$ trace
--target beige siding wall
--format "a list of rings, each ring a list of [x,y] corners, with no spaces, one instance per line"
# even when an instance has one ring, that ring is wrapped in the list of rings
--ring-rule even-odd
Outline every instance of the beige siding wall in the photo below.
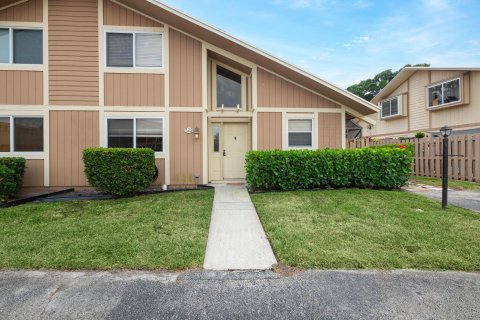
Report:
[[[202,107],[202,46],[200,42],[182,33],[171,29],[170,32],[170,50],[169,54],[170,64],[170,106],[175,107]]]
[[[73,186],[78,187],[88,186],[88,184],[84,175],[84,167],[82,159],[82,149],[90,147],[99,147],[99,115],[98,111],[50,111],[50,186],[55,187]]]
[[[29,1],[10,7],[0,11],[0,21],[5,21],[28,22],[43,22],[43,0],[29,0]]]
[[[409,94],[410,92],[409,100],[409,111],[410,129],[411,131],[424,130],[429,128],[429,112],[426,108],[425,101],[425,88],[429,83],[429,72],[417,72],[411,76],[409,83]]]
[[[44,160],[26,160],[26,169],[25,174],[23,180],[23,187],[44,187]]]
[[[153,185],[156,186],[161,186],[165,184],[165,159],[156,159],[155,162],[159,172],[158,177],[154,182]]]
[[[163,25],[140,14],[130,10],[113,2],[109,0],[104,0],[104,25],[126,26],[145,27],[163,27]]]
[[[342,148],[342,135],[343,137],[342,128],[342,115],[339,113],[318,113],[318,145],[319,149],[330,148],[334,149],[337,148]]]
[[[202,127],[202,113],[182,112],[170,112],[170,119],[169,141],[170,151],[170,170],[171,184],[176,185],[195,184],[194,175],[200,175],[199,182],[202,182],[202,136],[198,139],[194,139],[194,134],[185,134],[184,129],[188,127],[194,128],[199,127],[201,134],[206,134]]]
[[[388,120],[380,120],[379,114],[373,114],[368,117],[370,117],[377,120],[376,124],[373,127],[371,131],[371,135],[378,135],[393,134],[401,132],[406,132],[409,130],[408,123],[409,119],[406,117],[393,118]],[[364,128],[364,135],[370,135],[368,128]]]
[[[339,106],[331,101],[310,92],[262,69],[258,68],[258,107],[293,108],[291,107],[308,108],[339,108]]]
[[[439,128],[446,124],[453,126],[469,125],[476,124],[476,126],[480,126],[480,89],[480,72],[470,72],[470,103],[462,106],[455,106],[450,108],[440,109],[432,111],[432,128]],[[458,73],[451,75],[447,75],[441,80],[455,77]]]
[[[49,0],[49,83],[50,105],[66,105],[95,106],[99,104],[99,75],[98,4],[98,0]]]
[[[394,97],[404,93],[407,93],[408,91],[408,80],[402,84],[394,91],[388,96],[390,97]]]
[[[154,106],[161,107],[165,106],[165,94],[164,75],[156,74],[123,74],[115,73],[113,74],[105,73],[105,106]]]
[[[258,138],[257,145],[258,150],[282,150],[282,113],[276,113],[272,112],[266,113],[262,112],[258,113],[257,124],[257,140]]]
[[[43,72],[33,71],[0,71],[0,104],[19,105],[43,105]]]
[[[446,80],[459,76],[462,72],[456,71],[431,71],[430,75],[431,81],[431,83],[434,83]]]

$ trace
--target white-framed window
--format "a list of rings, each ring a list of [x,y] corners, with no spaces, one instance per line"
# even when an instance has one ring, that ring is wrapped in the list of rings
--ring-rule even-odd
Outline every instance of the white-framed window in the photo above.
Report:
[[[288,130],[287,134],[288,142],[288,148],[306,149],[313,148],[313,126],[314,122],[313,119],[306,119],[297,118],[293,119],[288,119]]]
[[[16,28],[0,27],[0,64],[43,64],[43,33],[42,29],[34,28]]]
[[[164,68],[164,56],[163,33],[159,32],[134,32],[112,31],[105,32],[105,61],[106,67],[133,68]]]
[[[381,118],[387,118],[402,115],[403,103],[403,99],[401,95],[395,97],[384,100],[380,102],[381,114]]]
[[[44,152],[44,122],[43,117],[11,116],[0,116],[0,153],[27,152]]]
[[[224,64],[216,61],[213,61],[211,70],[212,74],[213,104],[213,108],[219,110],[242,110],[246,107],[247,101],[247,75],[242,72]]]
[[[108,117],[106,120],[106,146],[110,148],[149,148],[153,150],[157,153],[164,153],[164,118],[144,117],[132,117],[124,118]]]
[[[454,104],[458,104],[461,100],[461,82],[460,78],[458,78],[449,80],[427,87],[426,92],[428,98],[427,101],[427,108],[435,108]]]

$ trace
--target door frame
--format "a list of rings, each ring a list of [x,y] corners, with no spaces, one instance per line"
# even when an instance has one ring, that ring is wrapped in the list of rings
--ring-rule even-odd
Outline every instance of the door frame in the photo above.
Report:
[[[208,174],[208,182],[225,182],[224,175],[225,177],[224,168],[224,157],[222,153],[224,149],[224,125],[230,123],[239,123],[244,124],[248,126],[247,135],[248,147],[248,151],[252,150],[252,123],[251,118],[208,118],[207,132],[208,130],[207,139],[208,141],[207,146],[208,154],[207,158]],[[213,127],[217,125],[220,129],[219,151],[221,158],[221,170],[221,179],[212,179],[213,174],[211,165],[213,152]]]

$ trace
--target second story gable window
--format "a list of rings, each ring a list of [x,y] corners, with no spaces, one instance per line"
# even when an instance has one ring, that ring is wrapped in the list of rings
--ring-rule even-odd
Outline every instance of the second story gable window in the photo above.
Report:
[[[0,64],[43,64],[43,34],[42,30],[36,29],[14,28],[0,28]]]
[[[106,32],[106,66],[109,67],[136,68],[163,68],[163,33],[127,32]]]
[[[449,80],[442,83],[436,84],[427,88],[428,103],[427,108],[433,108],[440,107],[445,105],[456,104],[461,101],[460,89],[461,87],[460,78],[456,78],[458,79]]]
[[[387,118],[402,115],[403,100],[401,95],[382,101],[380,104],[381,110],[381,118]]]

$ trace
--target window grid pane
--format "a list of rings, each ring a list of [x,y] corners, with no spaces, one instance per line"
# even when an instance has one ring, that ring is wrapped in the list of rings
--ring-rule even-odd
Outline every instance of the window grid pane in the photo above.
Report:
[[[398,109],[398,98],[397,98],[390,100],[390,105],[391,109],[390,110],[390,114],[391,116],[398,115],[399,110]]]
[[[14,118],[14,152],[43,152],[43,118]]]
[[[18,30],[13,30],[13,63],[18,64],[43,64],[43,39],[41,30],[26,30],[20,29]]]
[[[295,132],[293,133],[289,133],[289,147],[312,147],[312,133],[310,132],[306,133],[308,132],[302,133]]]
[[[136,45],[135,62],[137,67],[163,67],[162,44],[162,34],[150,33],[137,33],[135,36]]]
[[[6,28],[0,28],[0,63],[10,63],[10,30]]]
[[[107,33],[106,37],[107,39],[107,66],[112,67],[133,67],[133,33]]]
[[[10,152],[10,118],[8,117],[0,117],[0,152]]]
[[[311,132],[312,130],[312,121],[308,119],[299,119],[297,120],[289,120],[288,122],[289,128],[289,132]]]
[[[443,102],[444,104],[456,102],[460,101],[460,83],[459,79],[458,79],[444,83],[443,88]]]
[[[163,152],[163,119],[136,119],[136,148],[148,148],[152,149],[156,152]]]
[[[134,132],[133,128],[134,126],[133,119],[107,119],[108,141],[108,148],[134,148]]]

